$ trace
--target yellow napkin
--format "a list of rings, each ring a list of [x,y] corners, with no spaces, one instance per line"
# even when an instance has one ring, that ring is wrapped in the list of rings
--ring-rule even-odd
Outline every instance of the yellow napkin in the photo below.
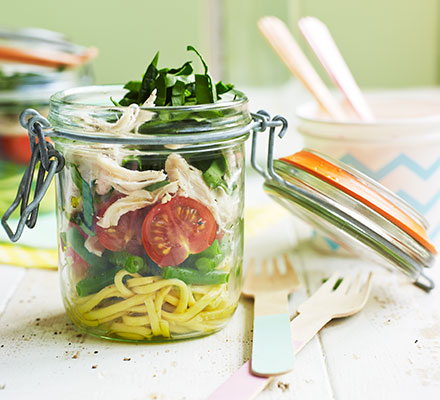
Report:
[[[270,226],[275,223],[287,217],[289,213],[286,209],[275,203],[271,203],[261,206],[250,206],[245,208],[245,232],[244,236],[245,240],[247,240],[259,234],[264,231]]]
[[[4,264],[30,268],[57,269],[58,261],[57,249],[40,249],[21,245],[4,243],[0,243],[0,264]]]

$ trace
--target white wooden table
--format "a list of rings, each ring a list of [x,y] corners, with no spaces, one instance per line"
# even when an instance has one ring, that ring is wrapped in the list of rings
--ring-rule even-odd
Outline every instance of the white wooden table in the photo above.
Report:
[[[92,399],[164,399],[204,399],[249,358],[251,348],[252,304],[243,300],[232,320],[223,331],[202,339],[155,345],[136,345],[104,341],[79,333],[64,312],[59,291],[57,273],[52,271],[30,270],[0,265],[0,399],[61,399],[65,400]],[[248,223],[246,237],[246,256],[269,256],[288,251],[303,283],[302,288],[291,297],[291,311],[318,287],[323,279],[336,270],[374,271],[375,277],[370,299],[362,312],[349,318],[331,322],[298,354],[294,371],[274,380],[257,399],[311,399],[315,400],[394,399],[440,399],[440,289],[427,294],[412,285],[401,275],[352,257],[337,257],[317,253],[307,242],[307,228],[278,206],[270,206],[265,214]],[[261,180],[252,174],[247,181],[247,198],[251,211],[271,202],[261,191]],[[440,288],[440,267],[428,272]]]

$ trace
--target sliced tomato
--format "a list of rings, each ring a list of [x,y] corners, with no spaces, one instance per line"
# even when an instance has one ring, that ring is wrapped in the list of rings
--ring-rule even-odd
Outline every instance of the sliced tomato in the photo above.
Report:
[[[216,222],[210,210],[204,205],[191,198],[177,196],[165,204],[158,204],[151,209],[145,218],[142,229],[142,240],[146,251],[150,258],[160,266],[174,266],[180,264],[191,254],[199,253],[203,251],[212,244],[216,234]]]
[[[0,136],[0,148],[3,155],[9,160],[18,163],[27,165],[29,163],[31,156],[31,150],[29,140],[27,135],[25,136]]]
[[[100,243],[105,248],[112,251],[119,251],[126,250],[131,253],[136,255],[140,255],[144,254],[144,250],[141,235],[142,224],[148,209],[144,208],[139,210],[131,211],[121,216],[117,225],[107,228],[103,228],[96,224],[96,234]],[[113,195],[108,202],[101,204],[97,212],[98,219],[102,217],[110,205],[123,196],[121,195]]]

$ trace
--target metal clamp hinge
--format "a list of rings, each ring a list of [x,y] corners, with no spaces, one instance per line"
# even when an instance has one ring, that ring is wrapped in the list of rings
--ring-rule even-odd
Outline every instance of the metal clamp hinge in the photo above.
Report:
[[[35,227],[40,203],[46,193],[55,174],[61,171],[64,166],[64,157],[55,149],[51,143],[46,141],[45,136],[45,130],[50,129],[50,124],[48,120],[42,116],[36,111],[31,109],[27,109],[20,114],[20,123],[28,132],[29,140],[32,154],[30,162],[25,172],[21,181],[14,201],[4,214],[1,220],[2,225],[11,241],[16,242],[21,236],[25,226],[31,228]],[[20,205],[20,218],[15,233],[8,224],[8,220],[12,214]],[[33,189],[34,174],[39,163],[38,174],[36,180],[35,188]],[[33,198],[30,202],[31,192],[33,190]]]

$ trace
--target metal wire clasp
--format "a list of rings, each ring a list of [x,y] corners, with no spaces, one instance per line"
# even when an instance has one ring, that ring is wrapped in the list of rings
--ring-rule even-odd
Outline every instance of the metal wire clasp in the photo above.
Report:
[[[279,139],[283,137],[287,131],[288,123],[284,117],[278,115],[271,119],[270,115],[265,110],[259,110],[258,112],[252,115],[253,119],[259,121],[260,123],[257,127],[253,129],[252,138],[251,163],[254,169],[262,175],[266,179],[274,179],[283,184],[287,183],[275,173],[273,166],[273,156],[275,136],[277,127],[281,129],[278,134]],[[258,132],[262,132],[266,130],[269,127],[269,135],[267,159],[267,163],[266,170],[259,166],[257,162],[257,142]]]
[[[21,236],[24,229],[25,225],[32,229],[35,225],[37,218],[40,203],[46,193],[55,174],[61,171],[65,163],[64,158],[61,153],[54,149],[53,145],[45,140],[45,130],[50,129],[50,122],[33,109],[27,109],[21,113],[19,119],[22,126],[27,129],[28,133],[32,156],[29,164],[25,172],[21,181],[14,201],[4,214],[1,220],[2,225],[11,241],[16,242]],[[20,206],[20,218],[15,233],[11,229],[7,222],[12,213]],[[39,162],[39,167],[32,201],[30,203],[30,196],[32,189],[35,173]]]

